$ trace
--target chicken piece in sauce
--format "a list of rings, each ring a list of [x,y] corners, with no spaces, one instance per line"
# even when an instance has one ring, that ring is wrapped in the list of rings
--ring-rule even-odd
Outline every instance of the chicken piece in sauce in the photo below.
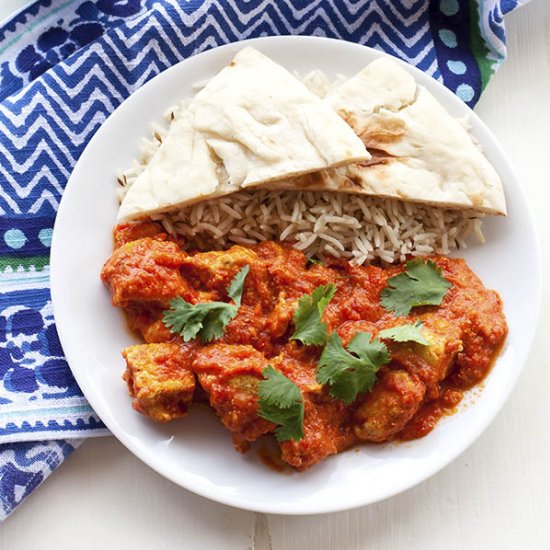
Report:
[[[103,280],[111,289],[113,306],[124,307],[133,302],[159,301],[164,302],[176,296],[188,294],[188,284],[179,271],[185,256],[176,243],[147,237],[134,241],[128,242],[116,249],[110,259],[106,262],[101,275]]]
[[[248,447],[250,442],[254,441],[260,436],[270,432],[275,428],[274,424],[263,419],[258,416],[258,384],[262,377],[262,370],[268,365],[265,357],[251,346],[220,344],[215,344],[203,348],[197,354],[192,367],[198,378],[199,382],[208,395],[210,403],[220,418],[225,427],[232,433],[235,448],[243,453]]]
[[[307,469],[327,457],[349,448],[357,441],[357,437],[354,435],[350,421],[350,411],[342,402],[329,397],[324,393],[317,397],[308,396],[304,398],[305,409],[304,414],[304,437],[298,441],[290,440],[281,442],[282,460],[300,471]]]
[[[116,226],[114,233],[114,249],[118,248],[123,245],[136,240],[147,237],[156,238],[160,240],[166,240],[167,236],[163,231],[162,225],[157,222],[149,221],[149,222],[122,224]]]
[[[126,370],[123,377],[127,383],[130,394],[133,398],[133,408],[159,422],[167,422],[186,415],[195,390],[195,376],[190,366],[193,355],[192,346],[172,343],[157,343],[136,345],[126,348],[122,353],[126,363]]]
[[[378,381],[373,390],[365,396],[364,400],[357,410],[352,421],[355,433],[359,439],[374,442],[381,442],[389,440],[404,428],[421,406],[426,389],[424,385],[418,378],[404,370],[397,369],[387,371],[379,374]]]

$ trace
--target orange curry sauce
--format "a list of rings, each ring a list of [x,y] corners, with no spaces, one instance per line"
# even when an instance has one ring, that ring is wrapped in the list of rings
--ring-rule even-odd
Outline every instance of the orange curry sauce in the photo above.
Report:
[[[431,431],[442,415],[454,412],[465,390],[479,383],[487,375],[506,337],[507,327],[500,298],[495,291],[487,290],[463,260],[436,256],[431,257],[452,285],[440,306],[415,307],[408,317],[398,317],[381,307],[380,296],[389,278],[405,270],[403,265],[358,267],[339,260],[310,265],[303,254],[282,243],[268,241],[252,247],[234,246],[226,251],[184,253],[177,242],[170,240],[158,224],[152,222],[115,228],[115,251],[104,267],[101,278],[111,290],[113,305],[124,309],[131,327],[146,342],[123,351],[127,366],[125,376],[135,409],[162,423],[185,415],[192,401],[206,397],[226,428],[231,431],[236,449],[244,453],[253,441],[274,431],[276,425],[258,416],[257,387],[265,367],[270,364],[298,385],[305,403],[304,439],[280,443],[282,460],[300,470],[359,443],[417,439]],[[316,382],[316,366],[322,349],[290,340],[293,330],[292,316],[300,297],[327,283],[334,283],[338,290],[323,314],[330,332],[336,331],[346,346],[357,332],[369,332],[375,336],[383,329],[420,320],[430,346],[387,341],[392,361],[378,371],[376,386],[349,405],[329,396],[326,388]],[[197,340],[187,343],[164,327],[162,315],[170,300],[179,295],[188,302],[228,301],[226,288],[245,264],[250,266],[238,315],[230,321],[222,338],[204,346]]]

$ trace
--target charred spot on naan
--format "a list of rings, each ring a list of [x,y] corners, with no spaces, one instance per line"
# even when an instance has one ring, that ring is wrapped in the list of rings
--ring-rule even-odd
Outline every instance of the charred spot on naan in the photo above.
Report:
[[[405,136],[406,126],[404,120],[392,118],[379,114],[373,114],[368,123],[359,136],[372,155],[371,149],[382,150],[387,155],[382,146],[398,142]]]

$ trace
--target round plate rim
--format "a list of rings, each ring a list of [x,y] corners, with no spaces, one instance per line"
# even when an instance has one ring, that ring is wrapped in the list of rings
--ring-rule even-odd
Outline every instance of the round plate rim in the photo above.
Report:
[[[53,234],[51,252],[50,277],[53,308],[60,340],[73,374],[87,399],[109,430],[136,456],[157,472],[177,484],[197,494],[215,501],[241,509],[267,513],[297,515],[304,515],[334,512],[352,509],[383,500],[410,489],[440,471],[466,450],[483,432],[502,408],[523,370],[534,336],[534,330],[524,348],[524,353],[505,394],[497,407],[478,424],[462,447],[439,462],[427,475],[413,476],[407,483],[374,498],[355,498],[348,501],[327,503],[320,500],[312,503],[305,509],[281,506],[274,502],[252,505],[241,499],[217,493],[214,488],[206,487],[189,479],[185,483],[177,476],[146,456],[132,438],[120,430],[103,405],[96,397],[79,370],[74,367],[76,355],[66,332],[64,324],[57,321],[61,315],[59,305],[60,295],[63,291],[63,250],[59,235],[68,203],[66,199],[75,187],[79,166],[83,163],[87,153],[102,136],[121,110],[127,108],[128,103],[149,87],[155,86],[159,79],[171,71],[178,71],[182,65],[199,56],[211,56],[223,50],[237,50],[247,45],[260,47],[269,42],[294,42],[296,47],[311,47],[320,42],[333,42],[335,47],[345,47],[368,50],[369,58],[389,55],[369,47],[336,39],[300,36],[283,36],[252,39],[217,47],[185,60],[167,69],[152,79],[131,95],[111,114],[91,139],[74,168],[60,203]],[[509,179],[513,179],[517,190],[525,201],[525,193],[506,155],[494,136],[477,114],[466,107],[452,92],[417,68],[400,61],[415,76],[416,80],[425,85],[429,78],[440,96],[446,96],[448,101],[463,105],[469,111],[468,115],[476,129],[483,132],[502,161],[501,167],[507,171]],[[534,261],[533,285],[536,307],[531,324],[534,329],[538,322],[541,300],[541,264],[539,244],[531,213],[524,222],[532,238],[535,251]]]

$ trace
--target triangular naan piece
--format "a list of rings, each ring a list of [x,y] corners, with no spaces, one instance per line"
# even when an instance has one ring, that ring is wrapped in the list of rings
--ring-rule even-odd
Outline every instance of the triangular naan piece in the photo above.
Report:
[[[506,214],[506,206],[501,181],[495,170],[474,142],[462,123],[451,116],[425,88],[417,84],[412,76],[396,62],[386,58],[379,58],[324,98],[359,135],[373,156],[369,161],[306,176],[274,185],[278,189],[328,190],[395,198],[438,206],[466,209],[492,214]]]
[[[370,155],[355,133],[334,110],[285,69],[254,49],[249,47],[240,51],[229,65],[219,73],[200,91],[184,113],[174,121],[155,155],[127,192],[120,207],[118,221],[124,221],[170,210],[210,198],[228,194],[242,188],[257,186],[329,168],[369,159]]]
[[[437,100],[422,86],[416,85],[413,77],[396,62],[386,58],[379,58],[327,97],[326,101],[351,125],[378,162],[366,167],[357,166],[352,169],[352,178],[368,190],[383,195],[443,206],[466,208],[494,214],[507,214],[501,180],[495,170],[474,142],[462,123],[451,116]]]
[[[144,170],[136,179],[124,196],[118,214],[118,221],[125,221],[163,212],[169,210],[179,204],[183,205],[192,203],[203,197],[215,196],[221,186],[218,174],[218,167],[207,145],[203,135],[195,131],[192,114],[183,108],[178,116],[171,124],[160,146]]]

